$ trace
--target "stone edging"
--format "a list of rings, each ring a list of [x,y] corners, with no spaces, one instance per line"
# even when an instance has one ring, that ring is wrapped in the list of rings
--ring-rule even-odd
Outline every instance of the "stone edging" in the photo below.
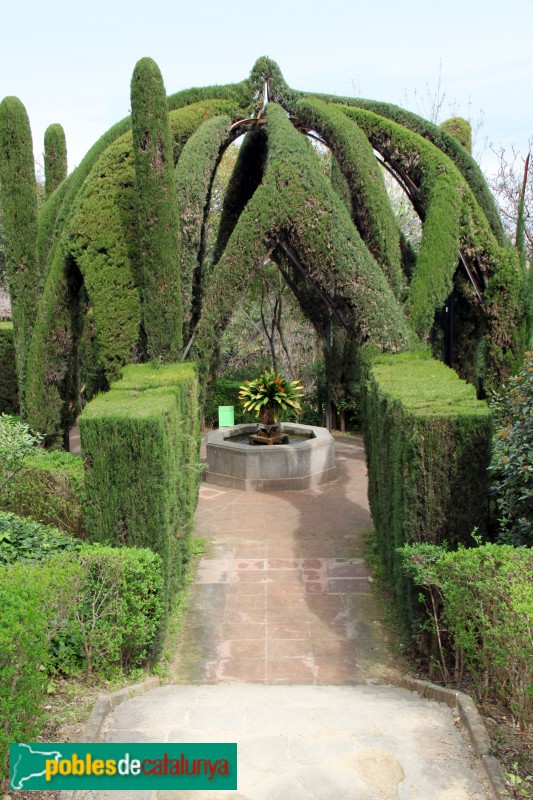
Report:
[[[157,677],[151,677],[141,683],[131,685],[108,695],[102,695],[97,699],[90,716],[82,732],[78,738],[78,742],[89,743],[93,743],[97,741],[102,731],[105,722],[108,716],[114,708],[135,696],[143,694],[160,686],[162,681]],[[64,800],[75,800],[83,790],[63,791]]]
[[[494,800],[510,800],[510,795],[507,790],[499,761],[494,757],[489,736],[482,718],[471,697],[463,692],[445,688],[432,683],[416,679],[406,675],[390,680],[394,685],[413,691],[428,699],[444,703],[457,711],[468,733],[472,745],[484,768]]]

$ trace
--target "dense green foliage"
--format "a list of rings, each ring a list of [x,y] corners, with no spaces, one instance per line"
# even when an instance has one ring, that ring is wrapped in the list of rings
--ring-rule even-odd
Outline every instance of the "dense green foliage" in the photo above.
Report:
[[[436,635],[441,669],[447,681],[453,679],[449,663],[455,665],[453,678],[460,683],[465,666],[473,680],[479,697],[483,698],[489,693],[498,697],[524,729],[531,720],[533,709],[533,636],[531,626],[533,615],[533,553],[531,549],[489,544],[448,553],[445,548],[424,544],[403,547],[401,553],[405,569],[418,586],[424,586],[429,616],[426,625]]]
[[[44,159],[45,181],[45,195],[47,199],[67,177],[67,151],[65,135],[64,131],[61,125],[56,123],[51,125],[46,129],[44,139]]]
[[[18,387],[16,371],[16,363],[14,339],[13,326],[12,322],[0,322],[0,413],[7,413],[9,414],[18,412]]]
[[[533,546],[533,353],[528,352],[523,366],[517,375],[509,379],[508,383],[494,399],[493,406],[496,416],[496,431],[491,465],[492,489],[496,499],[497,513],[501,538],[514,545]]]
[[[71,537],[55,528],[29,519],[23,518],[9,512],[0,511],[0,565],[15,563],[19,561],[32,563],[39,562],[54,553],[66,550],[70,552],[79,549],[80,543]]]
[[[204,261],[206,245],[205,237],[212,183],[216,167],[220,159],[223,149],[229,143],[229,133],[232,121],[227,115],[214,117],[205,121],[189,139],[183,149],[176,168],[176,186],[179,209],[181,272],[181,284],[184,319],[185,344],[192,334],[200,313],[201,301],[208,279],[208,264]]]
[[[486,528],[488,512],[488,482],[487,469],[490,457],[492,415],[486,403],[476,399],[474,388],[458,378],[455,372],[429,357],[427,353],[408,353],[378,357],[372,362],[363,390],[363,416],[369,480],[369,497],[379,554],[386,577],[394,589],[399,615],[408,627],[416,615],[416,596],[406,581],[396,549],[405,543],[426,542],[437,544],[447,541],[453,548],[460,544],[470,544],[470,534],[476,526],[482,534]]]
[[[379,167],[368,139],[361,129],[344,115],[338,107],[316,100],[301,100],[296,107],[298,118],[320,134],[331,147],[349,187],[354,221],[362,237],[376,261],[380,264],[396,294],[400,293],[402,283],[400,234]]]
[[[0,509],[13,512],[20,516],[32,518],[42,523],[51,524],[62,530],[81,538],[86,536],[83,507],[84,497],[84,473],[82,460],[77,456],[61,451],[48,452],[40,448],[25,458],[22,466],[0,493]]]
[[[457,140],[465,149],[470,156],[472,153],[472,129],[470,124],[467,120],[460,117],[453,117],[441,123],[440,128],[447,132]]]
[[[452,160],[468,184],[485,216],[493,233],[501,245],[505,240],[502,223],[498,213],[497,207],[486,181],[478,164],[458,141],[444,129],[421,117],[404,109],[389,103],[358,98],[341,97],[330,95],[313,94],[312,96],[327,101],[370,111],[379,116],[393,121],[432,143]]]
[[[173,155],[166,95],[160,70],[152,59],[144,58],[136,63],[131,82],[132,129],[141,271],[143,310],[143,321],[149,355],[170,363],[179,359],[182,349],[182,328],[183,312],[181,294],[179,243],[179,218],[175,200],[176,194]]]
[[[0,602],[2,609],[2,624],[0,628],[0,783],[6,766],[9,744],[14,741],[34,741],[39,733],[39,725],[46,700],[46,688],[50,671],[57,670],[69,672],[84,669],[89,675],[96,670],[104,673],[111,668],[142,665],[157,646],[164,605],[161,563],[157,555],[146,549],[123,548],[119,549],[96,545],[82,545],[75,555],[71,550],[50,555],[39,563],[29,564],[21,561],[0,567]],[[35,542],[34,555],[39,559],[53,550],[54,531],[20,519],[19,524],[27,530],[41,528],[42,540]],[[56,531],[56,544],[72,540]]]
[[[28,413],[33,426],[45,433],[47,444],[57,442],[76,417],[82,400],[90,399],[95,392],[107,388],[108,381],[115,379],[121,366],[132,359],[133,351],[146,349],[141,329],[140,278],[139,250],[136,229],[137,213],[131,131],[114,139],[97,160],[79,192],[73,213],[64,227],[41,302],[30,357]],[[227,101],[208,101],[170,113],[170,121],[175,161],[179,157],[185,142],[207,118],[222,114],[237,114],[235,105]],[[79,394],[80,386],[86,387],[83,398]],[[64,184],[46,205],[62,190]]]
[[[48,653],[47,628],[50,622],[50,609],[46,602],[44,581],[39,580],[31,565],[17,564],[10,567],[0,567],[0,605],[2,609],[2,623],[0,627],[0,786],[6,771],[10,742],[32,741],[37,737],[44,701],[47,678],[44,670]]]
[[[35,452],[35,446],[40,442],[41,437],[32,433],[28,425],[16,417],[1,413],[0,418],[0,492],[5,488],[22,467],[26,458]]]
[[[381,270],[362,241],[350,218],[346,208],[317,164],[317,158],[310,144],[292,125],[281,107],[271,103],[267,109],[268,157],[263,181],[243,211],[220,260],[214,269],[193,349],[198,362],[204,369],[213,363],[220,337],[235,304],[258,269],[280,241],[290,247],[316,289],[339,309],[355,339],[361,342],[370,337],[387,349],[395,350],[407,347],[411,337],[402,311]]]
[[[15,97],[6,97],[0,104],[0,187],[2,198],[5,240],[4,246],[14,328],[14,338],[21,413],[25,414],[25,387],[28,353],[37,307],[43,284],[43,275],[37,264],[37,199],[32,139],[29,121],[23,104]]]
[[[470,319],[476,323],[466,331],[457,330],[458,338],[475,337],[474,353],[466,364],[461,362],[464,344],[460,343],[457,367],[463,375],[473,379],[473,362],[478,361],[477,380],[482,390],[487,391],[497,385],[516,368],[525,344],[525,333],[523,281],[515,251],[508,244],[500,246],[492,234],[486,218],[473,194],[449,158],[429,142],[397,124],[367,111],[345,107],[344,111],[362,127],[372,144],[414,190],[413,200],[424,221],[423,237],[410,285],[406,304],[412,325],[425,340],[428,336],[435,312],[444,302],[453,286],[468,303]],[[456,270],[460,253],[466,272]],[[472,281],[478,288],[473,290]]]
[[[236,161],[225,193],[213,258],[214,263],[218,262],[224,251],[241,214],[247,204],[260,184],[264,173],[266,154],[266,138],[263,128],[258,128],[250,131],[246,134],[240,147]]]
[[[180,582],[183,566],[188,557],[189,541],[197,498],[199,474],[198,462],[199,430],[197,399],[197,380],[193,364],[186,364],[155,367],[150,364],[125,367],[122,379],[113,384],[109,393],[99,395],[86,406],[80,418],[80,430],[86,470],[86,518],[90,539],[110,544],[148,547],[161,556],[165,575],[165,588],[167,599],[172,596]]]
[[[54,667],[64,669],[83,668],[89,675],[95,670],[102,672],[116,665],[126,669],[144,664],[157,646],[164,609],[163,575],[159,556],[148,549],[123,547],[117,548],[100,545],[82,545],[76,562],[79,567],[74,587],[73,605],[66,621],[53,643]],[[53,567],[61,572],[66,561],[66,556],[57,556]]]

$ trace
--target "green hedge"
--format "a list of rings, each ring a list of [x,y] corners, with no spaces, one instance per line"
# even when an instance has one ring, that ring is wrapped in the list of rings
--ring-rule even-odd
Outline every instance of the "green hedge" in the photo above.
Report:
[[[86,406],[79,420],[83,455],[86,468],[86,518],[90,539],[119,546],[125,545],[148,547],[162,557],[167,598],[171,597],[180,583],[183,565],[189,554],[189,540],[194,518],[199,481],[198,453],[199,445],[199,418],[197,402],[197,380],[194,365],[189,363],[155,367],[149,364],[124,367],[122,379],[113,384],[109,392],[98,396]]]
[[[18,391],[13,328],[12,322],[0,322],[0,413],[6,413],[10,414],[18,412]]]
[[[50,670],[69,671],[83,669],[89,674],[96,670],[105,672],[114,666],[128,667],[144,663],[157,645],[164,605],[162,568],[160,558],[148,549],[113,548],[96,545],[83,545],[75,557],[71,552],[55,554],[38,564],[16,563],[0,567],[0,606],[3,610],[0,628],[0,787],[6,771],[9,744],[14,741],[34,741],[39,734]]]
[[[466,668],[481,700],[489,693],[498,697],[510,711],[514,719],[525,731],[533,716],[533,634],[531,624],[533,617],[533,551],[528,547],[517,548],[506,545],[485,544],[481,546],[452,552],[430,545],[413,545],[402,548],[401,554],[406,571],[427,593],[428,620],[424,626],[434,633],[440,645],[437,649],[441,671],[447,682],[460,682]]]
[[[84,472],[82,460],[77,456],[61,451],[48,452],[39,448],[34,454],[24,459],[23,466],[6,485],[0,495],[0,509],[13,512],[24,517],[30,517],[42,523],[56,525],[59,529],[83,538],[86,532],[83,509],[84,493]]]
[[[474,387],[461,380],[453,370],[430,358],[426,352],[378,356],[370,365],[363,387],[363,416],[369,480],[369,498],[375,529],[376,542],[385,575],[395,592],[399,614],[407,628],[416,614],[416,595],[404,575],[396,549],[405,543],[426,542],[437,544],[447,541],[452,547],[472,543],[471,532],[476,526],[482,535],[486,528],[488,512],[488,467],[490,459],[492,416],[487,404],[476,399]]]

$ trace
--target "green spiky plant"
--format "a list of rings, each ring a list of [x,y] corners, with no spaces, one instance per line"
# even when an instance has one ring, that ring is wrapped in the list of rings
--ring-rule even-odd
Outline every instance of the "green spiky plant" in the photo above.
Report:
[[[244,411],[252,412],[259,416],[271,416],[273,422],[278,422],[284,412],[291,411],[299,412],[301,408],[299,400],[304,390],[298,380],[289,380],[273,370],[267,370],[257,378],[251,381],[245,381],[239,388],[239,401],[243,406]]]

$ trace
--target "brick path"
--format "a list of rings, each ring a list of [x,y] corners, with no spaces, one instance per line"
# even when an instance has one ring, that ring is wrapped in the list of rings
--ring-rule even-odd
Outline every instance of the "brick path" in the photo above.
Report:
[[[245,492],[202,484],[197,515],[197,534],[208,539],[207,553],[201,560],[183,636],[175,662],[175,679],[177,683],[244,682],[276,684],[359,684],[386,677],[392,668],[363,558],[364,534],[372,525],[366,494],[366,469],[362,439],[343,437],[337,441],[338,481],[315,489],[298,492]]]

